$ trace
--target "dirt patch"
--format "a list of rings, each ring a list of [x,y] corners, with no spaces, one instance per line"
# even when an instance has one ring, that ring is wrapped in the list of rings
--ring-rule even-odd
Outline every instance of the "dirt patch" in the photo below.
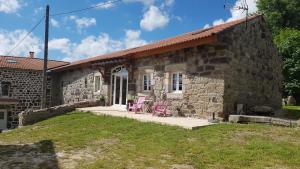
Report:
[[[54,169],[58,169],[58,162],[55,154],[53,150],[53,146],[51,141],[45,140],[40,142],[32,144],[6,145],[0,145],[0,163],[1,169],[20,168],[29,168],[33,169],[37,168]]]
[[[89,146],[83,149],[76,150],[65,152],[66,151],[56,153],[58,158],[59,163],[62,167],[63,168],[69,169],[73,169],[77,168],[78,165],[83,163],[86,164],[90,164],[94,162],[96,160],[102,159],[104,158],[106,153],[111,147],[112,146],[120,142],[119,141],[118,139],[102,139],[100,140],[96,140],[92,142]]]
[[[113,145],[119,143],[119,140],[115,139],[101,139],[93,142],[85,148],[76,150],[56,152],[55,153],[53,143],[50,141],[42,141],[38,143],[29,144],[7,145],[0,145],[0,168],[3,169],[18,168],[22,169],[25,168],[36,169],[40,168],[47,169],[59,169],[57,168],[73,169],[78,168],[79,165],[84,164],[89,164],[95,161],[105,157],[106,152],[108,152]]]

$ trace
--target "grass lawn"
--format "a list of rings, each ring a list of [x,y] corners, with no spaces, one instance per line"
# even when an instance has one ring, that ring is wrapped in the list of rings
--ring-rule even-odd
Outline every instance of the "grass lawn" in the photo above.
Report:
[[[283,108],[285,111],[285,117],[291,119],[300,119],[300,106],[283,106]]]
[[[65,115],[55,117],[31,126],[28,126],[8,132],[0,134],[0,168],[12,168],[16,167],[25,168],[104,168],[108,169],[129,168],[175,168],[179,169],[206,168],[238,169],[243,168],[255,169],[268,168],[291,168],[295,169],[300,167],[300,128],[287,128],[274,126],[254,124],[222,124],[210,126],[192,131],[174,127],[148,123],[144,123],[129,119],[104,116],[97,116],[90,114],[73,112]]]

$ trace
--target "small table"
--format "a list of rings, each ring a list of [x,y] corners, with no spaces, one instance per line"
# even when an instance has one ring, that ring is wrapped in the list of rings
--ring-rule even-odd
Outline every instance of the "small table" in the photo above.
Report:
[[[143,112],[146,113],[152,113],[152,110],[153,100],[145,100],[144,103]]]

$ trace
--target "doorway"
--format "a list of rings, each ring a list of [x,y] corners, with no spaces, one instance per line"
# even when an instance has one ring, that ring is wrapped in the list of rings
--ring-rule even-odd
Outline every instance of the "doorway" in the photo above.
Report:
[[[0,109],[0,130],[4,130],[7,129],[7,110]]]
[[[112,70],[112,84],[112,104],[115,106],[124,106],[124,108],[127,104],[128,83],[128,72],[124,66],[118,66]]]

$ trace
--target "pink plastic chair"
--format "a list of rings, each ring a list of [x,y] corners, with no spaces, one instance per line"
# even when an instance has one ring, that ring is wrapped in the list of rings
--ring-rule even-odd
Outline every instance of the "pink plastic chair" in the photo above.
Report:
[[[153,116],[157,115],[158,116],[162,116],[167,117],[165,116],[169,116],[173,115],[169,112],[167,110],[169,104],[166,102],[157,102],[156,104],[155,102],[152,108],[153,113],[152,114]]]
[[[136,103],[130,103],[129,102],[128,111],[134,111],[136,113],[139,111],[141,111],[144,105],[144,102],[146,97],[145,96],[141,96],[139,97],[138,98],[138,99]]]

